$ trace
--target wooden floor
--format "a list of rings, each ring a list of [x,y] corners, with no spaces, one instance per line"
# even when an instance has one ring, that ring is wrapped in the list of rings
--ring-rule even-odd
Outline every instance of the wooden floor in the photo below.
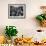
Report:
[[[25,44],[21,45],[14,45],[17,46],[46,46],[46,44],[42,45],[44,44],[40,45],[37,45],[29,44]]]

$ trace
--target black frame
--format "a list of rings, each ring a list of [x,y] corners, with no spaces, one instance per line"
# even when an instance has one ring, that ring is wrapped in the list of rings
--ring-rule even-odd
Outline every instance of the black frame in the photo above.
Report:
[[[26,4],[8,4],[8,19],[24,19],[26,16]],[[13,13],[12,15],[11,11],[13,9],[15,9],[12,11],[16,10],[17,11],[16,9],[22,6],[23,8],[23,13],[22,11],[23,14],[19,15],[21,14],[16,15],[18,14],[14,14],[17,12],[14,13],[13,11],[14,15]],[[13,7],[11,10],[11,6]]]

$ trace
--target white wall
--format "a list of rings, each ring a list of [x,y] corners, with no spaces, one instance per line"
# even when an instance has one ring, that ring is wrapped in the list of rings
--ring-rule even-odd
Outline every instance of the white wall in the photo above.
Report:
[[[15,25],[17,28],[18,29],[19,33],[18,33],[18,36],[21,36],[22,33],[24,36],[31,36],[31,34],[36,33],[36,29],[42,29],[42,27],[39,26],[38,23],[36,22],[35,17],[37,14],[40,14],[42,12],[40,11],[40,7],[41,5],[46,5],[46,0],[0,0],[0,32],[1,34],[4,32],[4,29],[6,25]],[[26,18],[25,19],[8,19],[8,4],[16,4],[17,3],[17,4],[20,4],[20,3],[23,4],[24,3],[26,4]],[[46,29],[43,28],[45,31]],[[1,32],[2,32],[2,33]]]

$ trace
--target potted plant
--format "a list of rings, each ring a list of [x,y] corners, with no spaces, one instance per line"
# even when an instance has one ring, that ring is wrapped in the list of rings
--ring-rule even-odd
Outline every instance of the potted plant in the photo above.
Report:
[[[13,36],[17,36],[18,31],[17,30],[15,26],[6,26],[5,33],[5,34],[8,38],[9,39],[8,42],[10,42],[12,37]]]
[[[37,18],[35,19],[39,20],[39,21],[41,25],[41,26],[46,27],[46,14],[42,14],[35,17]]]
[[[40,7],[42,11],[42,14],[36,16],[36,19],[39,20],[39,21],[41,25],[41,26],[46,27],[46,6],[42,6]]]

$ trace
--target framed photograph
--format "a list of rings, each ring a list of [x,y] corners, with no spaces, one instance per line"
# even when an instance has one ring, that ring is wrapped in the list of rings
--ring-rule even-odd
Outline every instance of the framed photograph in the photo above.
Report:
[[[26,16],[26,4],[8,4],[8,18],[11,19],[24,19]]]

